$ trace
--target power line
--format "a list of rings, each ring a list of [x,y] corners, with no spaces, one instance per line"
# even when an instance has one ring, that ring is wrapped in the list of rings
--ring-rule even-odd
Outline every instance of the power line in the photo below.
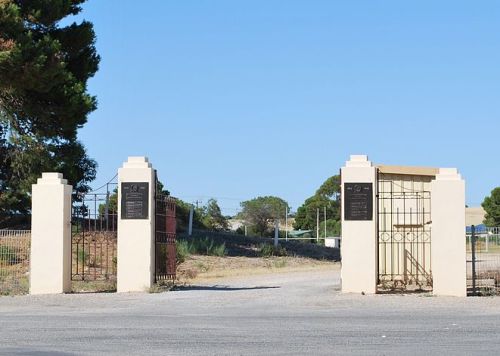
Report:
[[[118,184],[114,182],[113,181],[117,178],[118,174],[118,172],[117,174],[107,182],[103,184],[103,185],[96,189],[92,189],[89,193],[94,193],[105,187],[109,184]]]

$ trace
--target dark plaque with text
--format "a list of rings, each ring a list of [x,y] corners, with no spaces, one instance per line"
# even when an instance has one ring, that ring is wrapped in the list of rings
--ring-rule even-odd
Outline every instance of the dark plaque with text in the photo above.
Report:
[[[373,220],[373,192],[372,183],[344,183],[344,220]]]
[[[149,193],[149,182],[127,182],[121,184],[121,219],[148,219]]]

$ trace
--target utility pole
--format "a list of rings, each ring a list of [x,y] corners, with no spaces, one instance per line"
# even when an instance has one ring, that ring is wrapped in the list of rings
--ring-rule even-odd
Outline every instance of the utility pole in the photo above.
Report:
[[[317,226],[316,231],[317,229],[316,240],[318,244],[319,241],[319,227],[320,229],[319,224],[319,208],[317,208]]]
[[[279,219],[276,219],[275,221],[275,225],[274,242],[274,246],[277,247],[278,247],[279,230]]]
[[[188,235],[191,236],[192,236],[192,230],[193,220],[194,210],[194,206],[195,205],[191,204],[190,209],[189,218]]]
[[[324,236],[326,240],[327,234],[327,222],[326,224],[327,219],[326,206],[324,208]]]
[[[288,206],[286,206],[285,209],[285,240],[288,241]]]

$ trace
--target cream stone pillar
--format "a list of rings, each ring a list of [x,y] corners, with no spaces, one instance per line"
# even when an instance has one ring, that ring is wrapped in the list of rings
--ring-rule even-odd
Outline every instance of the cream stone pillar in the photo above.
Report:
[[[30,294],[49,294],[70,292],[71,288],[71,202],[72,186],[67,184],[61,173],[42,173],[42,178],[37,179],[37,184],[32,184],[32,217],[30,263]]]
[[[465,183],[456,169],[445,169],[441,168],[435,179],[431,183],[431,210],[432,228],[431,247],[432,255],[431,259],[433,282],[433,294],[437,295],[460,296],[466,296],[466,250],[465,227]]]
[[[155,185],[155,172],[147,157],[129,157],[118,172],[118,195],[117,256],[117,292],[147,291],[154,282],[155,262],[154,258],[155,238],[155,203],[154,199]]]
[[[376,187],[376,169],[365,155],[351,155],[345,166],[341,168],[342,234],[341,254],[342,262],[341,276],[342,284],[342,292],[367,293],[376,293],[377,279],[377,248],[376,225],[376,201],[375,197]]]

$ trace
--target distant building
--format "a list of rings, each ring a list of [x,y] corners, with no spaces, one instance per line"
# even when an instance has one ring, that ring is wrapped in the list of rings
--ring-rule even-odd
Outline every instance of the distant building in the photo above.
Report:
[[[486,213],[482,207],[467,207],[466,210],[466,226],[467,226],[476,225],[474,226],[482,225]]]

